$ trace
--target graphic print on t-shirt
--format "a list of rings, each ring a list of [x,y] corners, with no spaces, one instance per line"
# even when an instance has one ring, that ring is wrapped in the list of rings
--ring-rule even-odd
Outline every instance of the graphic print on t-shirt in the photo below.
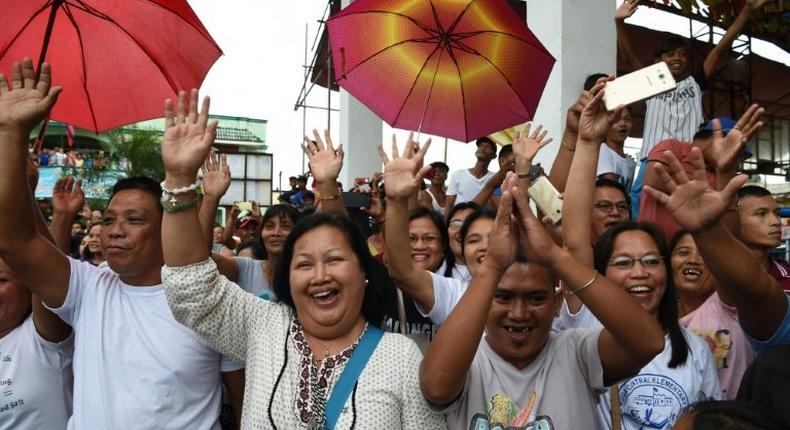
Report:
[[[710,350],[717,371],[728,368],[729,367],[727,359],[730,352],[733,346],[729,330],[725,328],[715,330],[707,330],[691,329],[694,333],[703,339],[707,344]]]
[[[652,374],[640,374],[620,386],[619,391],[620,402],[623,407],[621,411],[624,418],[631,418],[622,420],[623,430],[637,429],[641,430],[654,429],[667,429],[671,428],[672,423],[676,422],[689,406],[689,398],[683,387],[672,379],[662,375]],[[633,426],[634,422],[637,426]]]
[[[18,407],[24,405],[24,399],[14,395],[14,385],[16,382],[9,376],[3,375],[3,372],[0,372],[0,422],[5,413]],[[5,351],[0,350],[0,371],[4,367],[8,367],[13,360],[13,357]]]
[[[536,395],[533,391],[527,406],[521,409],[505,394],[500,393],[493,395],[491,399],[486,405],[487,413],[478,413],[473,416],[470,423],[469,430],[554,430],[555,428],[550,417],[546,416],[539,416],[530,422],[530,417],[536,402]]]

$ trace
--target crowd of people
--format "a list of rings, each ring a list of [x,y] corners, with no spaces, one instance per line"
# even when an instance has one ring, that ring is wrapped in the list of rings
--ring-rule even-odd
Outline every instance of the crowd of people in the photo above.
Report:
[[[34,164],[41,167],[65,167],[90,169],[94,168],[99,169],[104,168],[107,164],[107,158],[103,150],[78,150],[74,149],[66,151],[61,147],[53,148],[42,148],[33,159]]]
[[[0,211],[0,429],[547,429],[778,429],[790,427],[790,414],[784,404],[790,388],[790,266],[769,253],[780,244],[782,223],[772,194],[736,172],[747,143],[761,128],[762,107],[753,104],[737,119],[702,119],[701,97],[705,81],[761,0],[750,0],[698,72],[689,74],[686,40],[671,37],[656,46],[654,61],[666,61],[680,86],[648,100],[642,160],[632,160],[622,148],[633,127],[628,106],[608,111],[602,102],[610,76],[592,73],[567,113],[558,153],[547,175],[531,161],[550,141],[547,130],[533,123],[502,148],[485,136],[475,142],[475,165],[458,169],[424,159],[431,142],[408,141],[378,148],[383,170],[353,181],[350,200],[337,180],[343,165],[344,149],[316,131],[303,145],[311,175],[295,177],[277,204],[265,209],[250,201],[232,205],[224,227],[215,223],[218,207],[231,182],[227,160],[211,151],[218,124],[208,119],[210,100],[194,90],[166,103],[161,153],[166,175],[161,184],[144,177],[119,179],[104,212],[87,208],[79,180],[63,176],[54,187],[51,220],[46,221],[36,203],[37,167],[28,150],[29,133],[52,109],[62,88],[51,86],[52,70],[44,63],[38,77],[29,58],[15,64],[10,76],[0,75],[0,204],[16,209]],[[562,193],[562,218],[558,221],[533,208],[532,187],[544,180]],[[636,68],[622,21],[632,14],[639,1],[625,1],[615,14],[619,46]],[[488,170],[495,158],[500,169]]]

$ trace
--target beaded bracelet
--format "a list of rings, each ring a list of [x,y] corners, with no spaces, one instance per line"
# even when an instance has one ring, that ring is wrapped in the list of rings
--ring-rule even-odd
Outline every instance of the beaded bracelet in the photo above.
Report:
[[[196,193],[194,197],[182,203],[179,203],[175,195],[163,192],[162,196],[160,201],[165,212],[171,214],[179,212],[195,207],[199,202],[200,198],[200,194]]]
[[[194,183],[188,186],[179,188],[172,189],[172,190],[165,188],[165,181],[161,181],[160,185],[164,194],[175,195],[179,195],[188,193],[192,191],[196,191],[201,184],[200,179],[196,179]]]
[[[563,285],[565,290],[566,294],[570,295],[574,295],[579,293],[581,292],[592,285],[599,277],[599,273],[596,271],[594,271],[594,275],[592,279],[591,279],[585,284],[581,287],[575,290],[572,290],[565,285]]]

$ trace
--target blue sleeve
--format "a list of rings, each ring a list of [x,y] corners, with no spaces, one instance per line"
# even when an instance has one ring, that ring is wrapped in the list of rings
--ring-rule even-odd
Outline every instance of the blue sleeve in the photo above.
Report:
[[[784,318],[777,329],[771,336],[771,337],[764,341],[753,338],[747,333],[745,333],[746,336],[756,353],[758,353],[763,350],[771,347],[790,344],[790,296],[785,295],[788,302],[788,306]]]

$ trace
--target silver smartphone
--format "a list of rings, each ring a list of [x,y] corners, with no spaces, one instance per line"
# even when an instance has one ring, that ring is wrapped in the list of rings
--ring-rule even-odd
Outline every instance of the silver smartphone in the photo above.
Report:
[[[611,111],[621,105],[626,105],[649,98],[661,93],[675,89],[677,84],[668,67],[663,61],[622,76],[606,83],[603,99],[607,110]]]
[[[558,191],[545,176],[540,176],[528,187],[528,194],[545,216],[549,218],[553,224],[557,224],[561,221],[562,215],[562,201]]]

